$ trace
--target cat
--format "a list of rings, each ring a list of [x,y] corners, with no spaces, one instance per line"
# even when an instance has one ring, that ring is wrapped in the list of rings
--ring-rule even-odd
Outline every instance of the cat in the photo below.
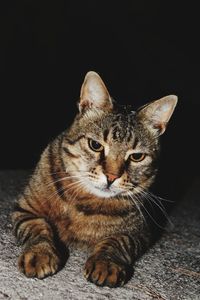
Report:
[[[151,232],[141,213],[143,199],[154,181],[157,171],[157,160],[160,148],[159,138],[164,132],[177,103],[177,96],[170,95],[148,103],[136,111],[132,111],[129,106],[118,106],[111,97],[101,77],[95,71],[89,71],[86,75],[80,93],[79,110],[71,126],[52,141],[43,152],[39,161],[28,184],[19,198],[12,214],[13,230],[18,242],[22,245],[23,249],[18,261],[19,270],[29,277],[43,278],[57,272],[62,266],[64,254],[60,246],[64,244],[66,248],[65,254],[71,245],[86,246],[90,253],[85,265],[84,274],[87,280],[99,286],[115,287],[124,285],[129,279],[134,261],[152,244]]]

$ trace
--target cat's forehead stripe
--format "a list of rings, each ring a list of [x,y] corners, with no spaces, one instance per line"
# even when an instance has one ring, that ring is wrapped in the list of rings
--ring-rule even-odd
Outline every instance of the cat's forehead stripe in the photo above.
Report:
[[[133,136],[133,126],[132,121],[131,123],[129,119],[124,119],[119,117],[118,122],[115,120],[112,125],[111,127],[112,129],[112,139],[114,140],[130,142]]]
[[[133,147],[131,148],[135,149],[137,147],[138,143],[138,138],[136,136],[134,140]]]
[[[104,130],[103,135],[104,140],[106,143],[107,139],[109,133],[109,129],[105,129],[107,130]]]

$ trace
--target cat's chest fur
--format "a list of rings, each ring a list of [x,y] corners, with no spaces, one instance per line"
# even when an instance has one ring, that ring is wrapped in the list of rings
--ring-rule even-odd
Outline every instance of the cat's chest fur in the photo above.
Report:
[[[113,199],[101,199],[93,198],[93,199],[78,201],[72,205],[66,203],[62,208],[63,211],[62,216],[57,218],[56,222],[60,235],[65,243],[73,244],[73,242],[81,244],[86,244],[89,246],[94,244],[98,241],[102,239],[117,233],[121,233],[126,232],[130,230],[134,231],[133,224],[134,224],[133,219],[138,217],[137,211],[129,202],[125,200]]]

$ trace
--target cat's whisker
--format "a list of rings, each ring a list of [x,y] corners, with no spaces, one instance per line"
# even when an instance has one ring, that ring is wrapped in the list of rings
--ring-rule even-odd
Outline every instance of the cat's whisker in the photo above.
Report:
[[[69,191],[74,190],[82,184],[82,180],[80,180],[76,182],[68,188],[67,189],[68,192],[71,192]]]
[[[78,178],[80,179],[67,185],[67,189],[66,189],[68,192],[74,189],[75,187],[76,189],[76,184],[78,186],[83,183],[83,182],[82,178]]]
[[[149,198],[144,192],[142,188],[141,187],[139,192],[141,196],[147,200],[153,210],[154,210],[154,207],[151,200]]]
[[[59,179],[66,178],[70,178],[68,179],[73,178],[83,176],[90,174],[90,172],[81,170],[79,170],[79,174],[76,174],[78,173],[72,170],[67,170],[69,171],[65,172],[60,171],[52,173],[48,173],[49,175],[53,175],[66,173],[67,176],[62,177]],[[50,181],[49,183],[51,183]]]
[[[66,187],[57,191],[59,192],[57,194],[59,197],[64,195],[64,193],[68,191],[73,188],[74,188],[74,186],[69,189]],[[76,182],[77,187],[79,184],[79,182]],[[72,202],[70,201],[66,202],[69,204]],[[52,197],[57,195],[56,194],[56,192],[53,196],[52,194]],[[76,186],[75,189],[77,188]]]
[[[141,204],[140,201],[139,201],[138,200],[138,196],[135,195],[136,199],[134,199],[133,195],[129,194],[130,197],[134,205],[137,209],[139,213],[146,225],[147,225],[145,217],[142,212],[142,211],[140,207]],[[137,201],[140,202],[138,204]]]
[[[52,181],[47,183],[46,185],[47,187],[53,185],[58,182],[64,181],[68,179],[80,178],[79,177],[81,176],[76,175],[78,176],[68,176],[60,178],[57,180]]]
[[[78,181],[76,181],[71,183],[66,186],[64,186],[59,189],[58,189],[53,193],[52,193],[48,199],[49,200],[50,200],[54,197],[56,196],[60,196],[62,192],[63,192],[62,196],[67,190],[70,190],[74,185],[78,184],[80,180]]]
[[[62,188],[61,188],[50,194],[50,195],[47,199],[47,200],[51,200],[55,197],[59,197],[60,194],[61,196],[61,192],[63,192],[65,190],[63,186]]]
[[[61,174],[66,173],[64,170],[61,171],[51,172],[47,174],[50,175]]]
[[[163,230],[166,228],[162,226],[161,226],[150,213],[146,207],[145,206],[143,202],[138,198],[137,200],[138,200],[146,212],[147,214],[150,218],[155,224],[157,226]]]
[[[52,194],[50,198],[49,199],[49,200],[56,196],[60,197],[59,198],[65,194],[63,193],[65,193],[73,188],[76,192],[78,186],[79,186],[80,183],[78,182],[76,182],[76,185],[75,185],[69,189],[67,187],[59,189],[59,190]],[[70,200],[66,203],[71,204],[69,203],[74,202]]]
[[[81,179],[78,183],[77,181],[77,186],[73,187],[74,190],[70,196],[70,200],[68,202],[69,206],[71,204],[73,204],[73,203],[76,199],[82,189],[84,190],[85,186],[84,187],[84,183]],[[72,189],[71,187],[70,189]]]
[[[163,214],[166,218],[168,222],[171,226],[175,226],[174,225],[166,211],[166,210],[162,202],[160,201],[163,201],[172,203],[174,202],[157,196],[150,192],[151,191],[146,190],[144,191],[143,192],[143,193],[147,199],[151,202],[155,203],[155,205],[157,205],[162,212]]]
[[[167,199],[156,195],[149,191],[150,190],[144,189],[144,191],[151,195],[153,198],[158,199],[161,201],[165,202],[174,203],[174,201],[172,200]]]
[[[163,209],[165,209],[163,204],[162,204],[157,196],[151,193],[147,190],[143,189],[141,189],[141,193],[145,198],[146,199],[150,202],[152,202],[156,204],[158,203],[155,201],[158,201]]]
[[[72,192],[72,197],[70,198],[69,205],[74,203],[77,198],[78,195],[79,197],[79,193],[84,187],[85,186],[80,183],[74,190],[73,194]]]
[[[164,207],[160,206],[155,200],[147,196],[147,192],[143,192],[145,191],[141,188],[140,191],[141,196],[145,198],[147,201],[151,201],[159,208],[170,225],[173,226],[173,224],[169,217],[164,209]],[[143,202],[140,202],[143,207],[149,216],[153,221],[156,225],[162,229],[166,229],[164,227],[159,224],[158,223],[155,219],[150,213],[145,206]]]
[[[166,211],[164,206],[163,205],[155,195],[154,194],[154,199],[151,194],[150,194],[146,191],[144,192],[143,190],[143,194],[146,200],[147,199],[149,201],[154,203],[161,211],[170,225],[173,226],[174,226],[174,225]]]

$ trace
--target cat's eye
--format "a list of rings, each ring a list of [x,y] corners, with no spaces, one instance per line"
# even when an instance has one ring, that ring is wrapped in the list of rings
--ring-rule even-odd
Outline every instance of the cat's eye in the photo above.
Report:
[[[130,159],[135,162],[139,162],[143,160],[144,160],[145,156],[146,156],[145,153],[143,153],[137,152],[139,153],[134,153],[130,155]]]
[[[89,146],[93,151],[97,152],[101,152],[103,150],[103,146],[98,142],[92,139],[89,139],[88,142]]]

